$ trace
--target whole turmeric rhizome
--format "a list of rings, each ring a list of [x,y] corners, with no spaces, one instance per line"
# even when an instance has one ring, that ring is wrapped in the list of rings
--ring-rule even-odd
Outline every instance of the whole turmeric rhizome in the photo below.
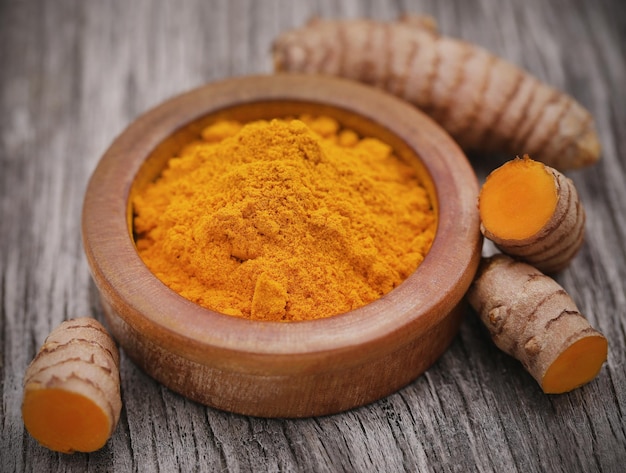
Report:
[[[388,145],[376,139],[359,137],[353,130],[342,129],[333,118],[303,116],[298,119],[263,120],[245,124],[228,121],[217,122],[203,131],[201,140],[191,143],[171,159],[159,178],[134,197],[136,244],[141,257],[154,274],[173,290],[202,306],[229,315],[267,321],[291,321],[327,317],[360,307],[382,296],[398,285],[416,269],[430,247],[435,233],[436,217],[432,204],[412,165],[401,160]]]

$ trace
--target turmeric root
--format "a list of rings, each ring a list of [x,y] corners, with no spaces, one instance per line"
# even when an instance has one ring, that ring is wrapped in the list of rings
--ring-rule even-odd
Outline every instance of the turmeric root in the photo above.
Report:
[[[589,112],[571,97],[541,82],[521,69],[475,45],[459,40],[441,36],[437,33],[435,21],[431,17],[409,16],[394,22],[379,22],[365,19],[349,20],[312,20],[303,27],[286,32],[276,38],[272,46],[275,68],[279,71],[335,75],[377,86],[408,101],[427,113],[452,135],[461,146],[468,151],[499,152],[515,155],[529,154],[555,168],[565,170],[590,165],[599,159],[600,147],[592,117]]]
[[[607,358],[608,343],[605,337],[594,329],[580,313],[572,299],[558,283],[530,265],[516,261],[505,255],[499,254],[482,260],[475,280],[468,292],[468,299],[489,331],[494,342],[503,351],[519,360],[540,385],[545,393],[562,393],[570,391],[589,382],[596,377]]]
[[[529,263],[545,273],[552,273],[564,269],[571,261],[583,244],[585,224],[585,212],[572,181],[556,170],[539,162],[532,160],[526,155],[523,159],[517,158],[504,164],[489,175],[481,189],[479,197],[479,209],[481,221],[481,230],[484,236],[494,242],[501,251]]]
[[[76,451],[89,452],[100,449],[111,436],[118,422],[122,406],[120,391],[119,366],[119,353],[115,344],[103,326],[95,319],[84,317],[66,321],[50,333],[39,352],[27,369],[24,381],[24,394],[22,406],[22,416],[26,429],[40,444],[54,451],[69,453]]]

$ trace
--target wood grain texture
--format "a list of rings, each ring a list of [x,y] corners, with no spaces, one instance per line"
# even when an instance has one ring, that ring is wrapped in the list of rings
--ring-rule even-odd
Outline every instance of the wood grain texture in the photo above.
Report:
[[[513,0],[317,1],[265,0],[165,1],[3,0],[0,4],[0,306],[0,471],[341,471],[622,472],[626,461],[626,188],[626,13],[622,0]],[[497,350],[473,315],[469,313],[459,335],[445,355],[417,381],[381,401],[340,415],[298,420],[262,419],[233,415],[200,406],[169,391],[145,375],[122,353],[121,375],[124,407],[117,431],[104,449],[92,454],[59,455],[41,448],[26,434],[20,417],[21,385],[26,367],[51,329],[67,318],[83,315],[103,317],[80,242],[80,211],[87,179],[106,148],[136,115],[174,95],[218,78],[271,71],[270,42],[280,31],[303,24],[310,16],[395,18],[402,10],[435,15],[443,33],[474,41],[571,94],[594,114],[603,148],[602,160],[595,167],[571,173],[587,213],[587,239],[577,258],[557,279],[572,294],[582,313],[609,339],[609,359],[596,381],[567,395],[546,396],[516,361]],[[476,155],[470,157],[481,178],[500,161]]]

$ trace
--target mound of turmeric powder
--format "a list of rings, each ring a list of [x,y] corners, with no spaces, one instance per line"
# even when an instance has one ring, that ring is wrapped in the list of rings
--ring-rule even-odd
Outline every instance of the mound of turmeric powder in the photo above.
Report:
[[[267,321],[294,321],[333,316],[362,306],[379,298],[397,286],[416,269],[431,246],[436,226],[436,216],[428,195],[410,164],[402,162],[384,142],[370,138],[361,138],[352,130],[342,129],[332,118],[304,116],[294,120],[278,119],[243,124],[227,121],[218,122],[202,131],[202,139],[188,145],[170,161],[161,176],[133,198],[134,225],[138,253],[154,274],[173,290],[202,306],[229,315]]]

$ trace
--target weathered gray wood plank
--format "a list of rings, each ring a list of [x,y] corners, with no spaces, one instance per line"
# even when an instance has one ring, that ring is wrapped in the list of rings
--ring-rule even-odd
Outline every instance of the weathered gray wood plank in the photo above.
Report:
[[[0,471],[430,471],[621,472],[626,460],[626,185],[626,11],[620,0],[542,0],[364,1],[213,0],[157,1],[6,0],[0,3],[0,392]],[[80,243],[80,214],[83,193],[90,174],[109,143],[134,117],[165,99],[203,83],[237,75],[271,72],[269,45],[278,32],[300,25],[312,16],[395,18],[401,11],[434,14],[443,32],[474,41],[532,71],[535,75],[572,94],[595,114],[604,152],[600,165],[571,173],[588,213],[587,242],[571,267],[558,277],[593,324],[610,338],[609,360],[594,383],[566,395],[546,397],[516,361],[497,351],[471,313],[450,349],[425,375],[397,393],[374,404],[339,415],[303,420],[255,419],[212,410],[189,401],[157,384],[122,355],[123,414],[116,433],[104,449],[92,454],[59,455],[41,448],[24,431],[20,415],[21,385],[24,370],[49,331],[67,317],[101,313]],[[479,176],[484,177],[498,162],[492,158],[470,156]]]

